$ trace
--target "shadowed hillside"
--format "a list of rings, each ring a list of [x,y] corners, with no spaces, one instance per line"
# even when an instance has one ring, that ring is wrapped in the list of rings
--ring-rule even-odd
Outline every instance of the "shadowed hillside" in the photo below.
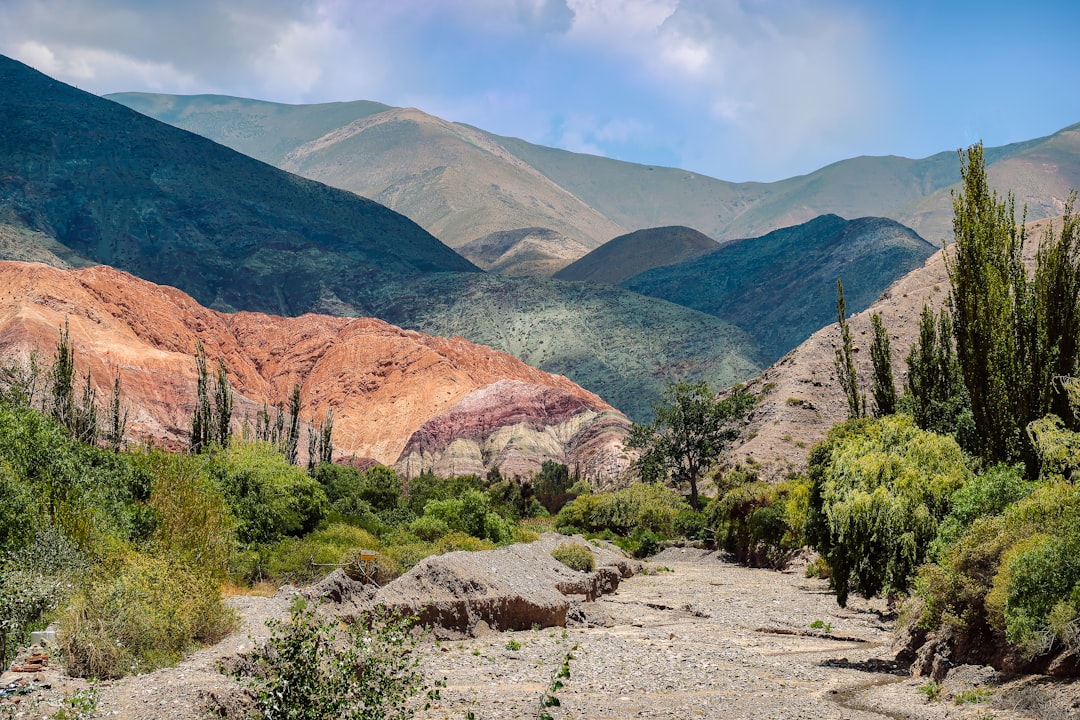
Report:
[[[0,57],[0,113],[5,118],[0,140],[0,222],[20,232],[40,232],[66,247],[67,259],[114,265],[149,280],[177,285],[207,306],[225,310],[252,309],[289,315],[313,310],[370,315],[350,297],[355,286],[426,272],[473,271],[477,269],[408,219],[369,200],[292,175],[49,78],[16,61]]]
[[[836,279],[843,280],[848,307],[857,312],[870,305],[891,282],[918,266],[934,251],[934,247],[903,225],[881,218],[864,218],[850,221],[828,214],[803,224],[778,230],[758,238],[730,242],[696,258],[647,271],[621,283],[626,288],[712,314],[744,329],[771,359],[779,357],[835,318]]]
[[[691,228],[675,226],[640,230],[616,238],[554,274],[557,279],[598,282],[616,285],[634,276],[654,268],[687,260],[717,248],[717,243],[707,236]]]

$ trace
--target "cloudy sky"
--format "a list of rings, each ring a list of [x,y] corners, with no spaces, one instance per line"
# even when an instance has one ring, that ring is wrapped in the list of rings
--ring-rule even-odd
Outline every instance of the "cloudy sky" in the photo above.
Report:
[[[1080,4],[1072,0],[879,0],[0,0],[0,52],[91,92],[218,93],[293,103],[364,99],[405,106],[538,143],[644,163],[678,166],[728,180],[773,180],[808,172],[836,160],[863,154],[892,154],[919,157],[983,140],[993,146],[1044,135],[1080,121],[1080,97],[1074,76],[1080,64]]]

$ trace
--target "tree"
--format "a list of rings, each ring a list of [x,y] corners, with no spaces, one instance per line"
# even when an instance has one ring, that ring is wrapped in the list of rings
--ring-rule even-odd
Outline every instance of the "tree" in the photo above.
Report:
[[[233,406],[233,396],[227,376],[226,366],[223,359],[219,358],[216,377],[216,385],[214,395],[215,400],[214,409],[215,413],[212,431],[213,439],[222,447],[228,447],[231,437],[231,418]]]
[[[192,453],[201,453],[208,449],[213,442],[222,447],[228,447],[231,436],[231,418],[233,403],[232,391],[227,378],[227,372],[224,360],[219,358],[215,375],[215,386],[211,403],[210,380],[205,350],[200,340],[196,340],[196,358],[197,373],[196,404],[192,421],[192,433],[190,446]]]
[[[127,426],[128,414],[128,409],[121,404],[121,382],[119,368],[114,379],[114,384],[108,410],[108,416],[106,422],[105,441],[107,446],[111,449],[118,451],[122,448]]]
[[[967,457],[953,439],[918,429],[910,417],[901,414],[872,420],[863,418],[835,426],[811,454],[809,472],[812,483],[806,527],[807,540],[827,559],[838,603],[844,607],[850,590],[869,597],[883,591],[891,595],[906,592],[937,533],[939,523],[949,513],[951,496],[970,476]]]
[[[891,352],[889,335],[879,314],[874,312],[871,317],[874,336],[870,350],[873,367],[873,392],[876,409],[875,414],[879,417],[893,414],[896,409],[896,392],[892,369]]]
[[[907,358],[906,394],[900,403],[904,411],[910,414],[921,429],[954,436],[964,449],[975,450],[974,432],[969,400],[954,348],[953,329],[948,310],[943,308],[936,317],[930,306],[924,306],[920,320],[919,335]]]
[[[838,379],[847,399],[849,418],[853,419],[865,416],[865,397],[860,394],[858,389],[857,376],[854,360],[854,351],[850,328],[847,319],[845,302],[842,283],[838,278],[837,283],[837,320],[841,334],[841,347],[835,348],[834,364]]]
[[[668,479],[677,484],[689,483],[692,507],[699,510],[698,481],[702,473],[712,465],[723,449],[739,434],[736,426],[758,399],[737,385],[724,399],[717,400],[706,383],[678,383],[667,387],[664,402],[654,406],[655,419],[649,424],[633,424],[624,443],[626,447],[642,451],[634,464],[644,481],[653,482]]]
[[[987,461],[1025,461],[1031,471],[1036,461],[1023,428],[1053,409],[1067,411],[1067,400],[1052,378],[1074,375],[1077,367],[1080,326],[1080,243],[1077,236],[1077,219],[1073,214],[1074,192],[1067,203],[1059,234],[1050,228],[1040,244],[1033,277],[1029,279],[1021,255],[1027,234],[1022,218],[1018,227],[1015,217],[1015,201],[1011,192],[1003,199],[988,187],[981,143],[961,153],[962,189],[953,195],[955,252],[946,258],[952,288],[949,297],[958,362],[970,400],[978,453]]]
[[[290,394],[288,409],[290,418],[288,434],[285,438],[283,451],[286,459],[292,465],[297,463],[300,430],[300,411],[302,403],[300,385],[298,381],[294,385]]]

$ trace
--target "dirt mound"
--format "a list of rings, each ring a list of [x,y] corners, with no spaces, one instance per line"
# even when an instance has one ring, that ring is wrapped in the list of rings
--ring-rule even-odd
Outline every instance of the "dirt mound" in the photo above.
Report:
[[[327,601],[332,612],[348,620],[370,603],[417,616],[422,624],[432,626],[437,637],[447,638],[483,635],[492,631],[516,630],[566,625],[568,612],[573,605],[591,601],[604,594],[614,592],[622,579],[630,577],[640,571],[641,563],[629,559],[614,546],[588,543],[579,537],[569,538],[549,532],[536,542],[517,544],[489,551],[472,552],[462,551],[426,558],[404,575],[375,592],[337,572],[309,590],[309,596]],[[572,570],[551,556],[552,549],[564,544],[576,544],[588,548],[594,555],[597,567],[592,573]]]

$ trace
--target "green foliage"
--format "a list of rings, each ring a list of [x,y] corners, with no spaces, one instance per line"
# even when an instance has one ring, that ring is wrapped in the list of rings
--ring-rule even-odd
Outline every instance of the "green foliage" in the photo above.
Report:
[[[819,619],[817,619],[810,623],[810,629],[819,629],[827,634],[831,633],[832,629],[832,624]]]
[[[977,450],[982,457],[990,461],[1033,462],[1024,430],[1029,423],[1053,411],[1063,418],[1068,411],[1067,399],[1052,379],[1076,374],[1080,332],[1080,250],[1076,218],[1072,213],[1073,196],[1067,203],[1059,235],[1050,228],[1040,244],[1033,278],[1028,278],[1021,256],[1027,229],[1016,223],[1014,198],[1010,192],[1003,200],[987,184],[982,144],[978,144],[961,153],[962,190],[953,196],[955,251],[947,263],[952,289],[949,297],[959,364],[970,398]]]
[[[717,544],[735,555],[738,560],[755,566],[784,567],[792,552],[804,546],[804,530],[811,486],[806,480],[795,480],[778,484],[757,481],[755,476],[733,470],[722,485],[730,488],[709,505],[706,519],[714,531]]]
[[[874,337],[870,349],[873,368],[873,393],[875,404],[875,415],[879,417],[893,414],[896,410],[896,391],[892,368],[891,350],[889,335],[879,314],[874,312],[871,316]]]
[[[949,511],[951,494],[970,477],[966,458],[954,440],[918,429],[909,416],[896,415],[878,419],[850,421],[831,430],[828,439],[813,449],[810,462],[811,487],[806,538],[823,554],[832,570],[831,580],[841,606],[845,605],[850,589],[868,598],[882,591],[890,594],[907,592],[915,569],[923,562],[929,545],[937,533],[939,523]]]
[[[929,702],[937,702],[940,698],[942,688],[939,682],[931,681],[924,684],[918,688],[919,692],[923,694]]]
[[[441,478],[426,470],[416,477],[409,480],[406,501],[406,506],[415,516],[422,516],[429,500],[446,500],[460,497],[467,489],[482,490],[484,485],[479,478],[473,475],[464,475],[447,478]]]
[[[674,536],[687,538],[692,540],[705,539],[706,533],[708,529],[708,521],[705,515],[701,512],[690,510],[684,510],[676,515],[672,522],[672,531]]]
[[[478,539],[485,539],[497,544],[505,544],[512,540],[513,532],[509,523],[491,509],[491,498],[482,491],[470,488],[466,490],[457,498],[429,501],[424,508],[424,517],[442,523],[450,530],[461,532]]]
[[[326,495],[318,481],[312,478],[302,469],[288,463],[271,444],[261,442],[235,443],[213,455],[208,467],[237,522],[237,536],[241,543],[271,543],[287,535],[299,535],[313,530],[325,513]]]
[[[718,401],[706,383],[693,384],[679,383],[668,387],[664,403],[655,406],[655,420],[649,425],[634,424],[624,442],[627,448],[642,450],[634,465],[645,482],[669,480],[677,485],[689,484],[691,508],[700,509],[698,494],[698,481],[701,475],[715,460],[725,446],[738,436],[738,424],[758,399],[739,386]]]
[[[1038,485],[1025,479],[1023,466],[998,464],[970,479],[954,493],[951,499],[951,510],[942,522],[928,557],[936,560],[964,534],[977,519],[999,515],[1010,505],[1030,495]]]
[[[836,316],[841,335],[841,346],[834,349],[834,366],[837,378],[847,400],[849,419],[856,419],[865,415],[865,397],[859,392],[856,369],[854,361],[854,351],[850,328],[847,319],[846,306],[841,279],[836,279],[837,289]]]
[[[1052,649],[1058,643],[1072,649],[1080,647],[1076,630],[1080,623],[1080,500],[1080,489],[1058,480],[1042,484],[1028,496],[1007,506],[1001,514],[975,520],[961,537],[946,550],[939,564],[924,566],[920,571],[919,588],[927,607],[920,622],[932,629],[949,620],[972,630],[987,626],[999,642],[1006,641],[1032,659]]]
[[[60,330],[60,335],[53,362],[48,375],[49,393],[46,405],[48,414],[69,432],[70,436],[77,440],[88,443],[94,443],[97,438],[97,412],[90,374],[86,375],[86,381],[80,401],[76,401],[74,349],[70,340],[68,321],[66,317],[64,325]]]
[[[552,557],[571,569],[586,572],[592,572],[595,568],[595,558],[593,554],[587,547],[577,544],[562,544],[553,549],[551,553]]]
[[[381,542],[367,531],[350,525],[337,523],[312,532],[301,538],[287,537],[265,548],[265,574],[276,582],[288,582],[294,584],[310,583],[327,574],[332,568],[327,566],[348,564],[361,549],[376,550],[381,548]]]
[[[284,437],[283,452],[288,464],[296,465],[299,447],[300,427],[300,413],[302,405],[301,389],[300,382],[293,384],[288,403],[289,425],[288,434]]]
[[[641,483],[636,483],[627,488],[611,493],[580,496],[563,508],[556,520],[556,528],[576,528],[583,532],[598,533],[609,531],[617,535],[628,536],[637,530],[645,530],[670,536],[673,530],[673,523],[676,516],[687,509],[686,502],[680,495],[663,486]]]
[[[233,400],[231,388],[228,381],[226,367],[223,360],[219,358],[215,375],[215,385],[211,400],[210,380],[205,349],[200,340],[196,340],[196,351],[195,356],[197,373],[195,409],[192,418],[192,427],[190,445],[191,452],[196,454],[208,451],[213,444],[223,448],[228,446],[231,438],[231,419]]]
[[[258,715],[266,720],[396,720],[413,717],[421,697],[430,701],[438,697],[437,689],[429,688],[419,668],[418,639],[409,633],[414,619],[379,609],[360,617],[343,634],[334,620],[321,618],[315,609],[296,601],[287,621],[268,622],[273,634],[264,647],[252,654],[256,672],[246,680],[255,699]]]
[[[919,338],[907,357],[908,372],[906,382],[907,394],[901,399],[900,406],[903,411],[911,414],[919,428],[941,434],[950,434],[966,449],[975,450],[974,422],[971,415],[970,401],[954,349],[953,328],[948,310],[942,309],[936,320],[930,306],[924,306],[921,316]]]
[[[174,663],[196,643],[214,643],[233,628],[234,618],[222,603],[217,582],[169,561],[144,554],[124,552],[96,565],[80,580],[62,613],[60,624],[63,632],[60,638],[67,672],[75,676],[105,678],[115,678],[131,673],[145,672]]]

